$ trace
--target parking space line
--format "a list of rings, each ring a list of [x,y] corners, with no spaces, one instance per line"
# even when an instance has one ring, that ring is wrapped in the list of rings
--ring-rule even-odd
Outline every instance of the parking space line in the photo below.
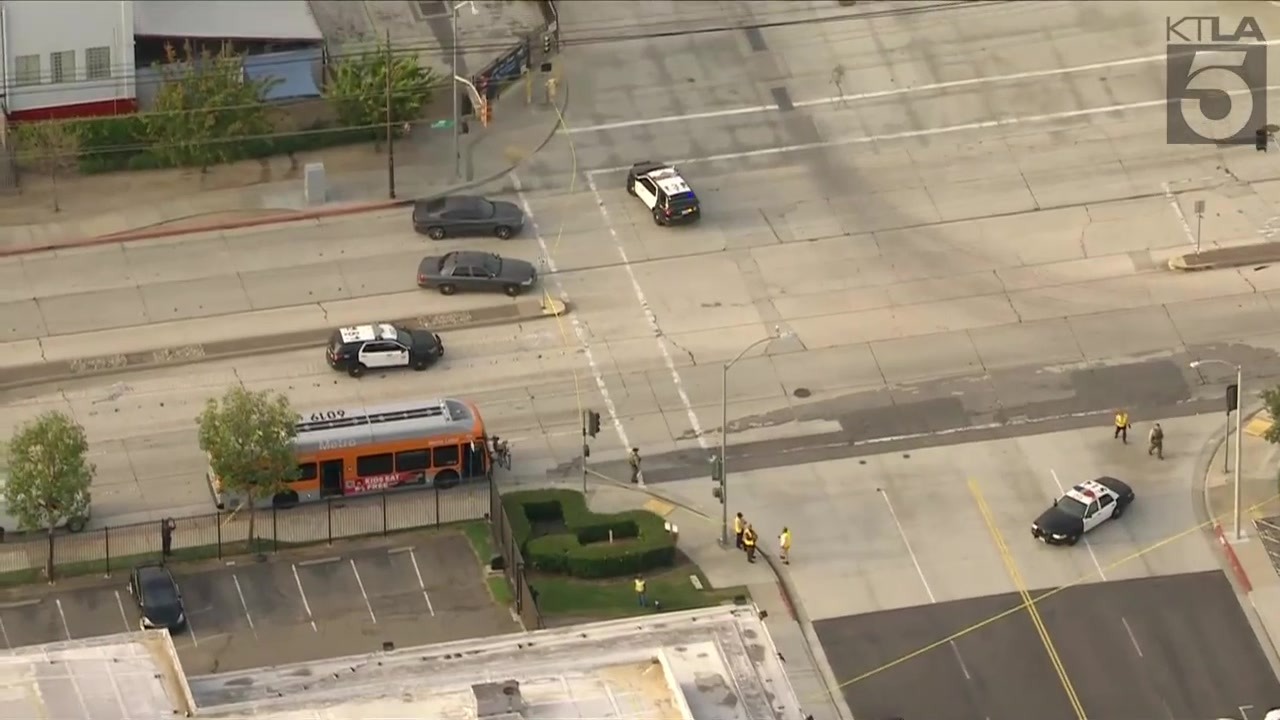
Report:
[[[937,600],[924,574],[921,566],[886,491],[882,488],[876,488],[883,499],[907,551],[931,604],[937,604]],[[972,677],[954,640],[950,640],[949,643],[965,679],[972,681]]]
[[[39,598],[31,599],[0,604],[0,610],[16,609],[33,606],[38,604],[42,601]]]
[[[1086,537],[1080,537],[1087,549],[1100,579],[1106,581],[1107,579],[1104,571],[1088,538]],[[1059,491],[1059,497],[1065,493],[1065,489],[1054,470],[1050,467],[1050,472],[1053,480]]]
[[[233,582],[248,624],[256,640],[257,637],[256,629],[255,627],[237,576],[232,572]]]
[[[295,581],[306,611],[309,623],[315,633],[319,631],[316,624],[297,570],[298,564],[291,565]]]
[[[1143,651],[1142,651],[1130,626],[1125,617],[1121,616],[1121,620],[1135,649],[1135,650],[1140,658],[1144,657]]]
[[[421,590],[431,616],[435,616],[434,609],[428,593],[425,586],[416,558],[413,547],[407,547],[405,548],[396,548],[388,551],[389,555],[405,552],[409,554],[414,571]]]
[[[67,638],[69,640],[73,639],[71,635],[67,621],[60,598],[55,598],[55,602],[62,625]]]
[[[6,649],[12,649],[12,645],[11,643],[2,619],[0,619],[0,636],[2,636],[5,644]]]
[[[133,628],[129,621],[123,605],[122,599],[117,589],[114,592],[117,603],[125,630],[125,632],[131,632]]]
[[[296,563],[296,567],[309,567],[339,562],[342,558],[335,556],[331,557],[327,557],[307,560]]]
[[[354,558],[349,561],[361,593],[372,621],[375,625],[378,622],[373,611],[366,591],[355,563]]]

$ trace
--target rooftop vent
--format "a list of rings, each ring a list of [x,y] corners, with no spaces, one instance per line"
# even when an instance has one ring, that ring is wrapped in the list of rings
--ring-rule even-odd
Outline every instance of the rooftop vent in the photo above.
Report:
[[[475,712],[478,720],[516,720],[523,717],[526,706],[521,695],[519,682],[513,679],[499,682],[476,684],[471,687],[475,702]]]

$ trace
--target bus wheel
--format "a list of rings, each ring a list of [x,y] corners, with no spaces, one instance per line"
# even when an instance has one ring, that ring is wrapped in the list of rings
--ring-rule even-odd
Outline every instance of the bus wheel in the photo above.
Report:
[[[444,489],[452,488],[460,483],[460,477],[458,473],[452,470],[445,470],[438,473],[434,479],[434,485],[439,488]]]
[[[86,518],[75,517],[77,518],[70,518],[67,523],[67,529],[73,533],[78,533],[84,530],[86,525]]]
[[[290,508],[298,504],[299,500],[298,494],[295,491],[289,490],[275,494],[272,501],[273,508]]]

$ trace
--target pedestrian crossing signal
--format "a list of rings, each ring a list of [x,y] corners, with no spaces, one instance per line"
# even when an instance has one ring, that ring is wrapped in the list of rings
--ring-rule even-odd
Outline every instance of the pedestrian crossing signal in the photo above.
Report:
[[[599,412],[588,410],[586,413],[586,434],[593,438],[597,436],[600,431],[600,424],[601,420]]]

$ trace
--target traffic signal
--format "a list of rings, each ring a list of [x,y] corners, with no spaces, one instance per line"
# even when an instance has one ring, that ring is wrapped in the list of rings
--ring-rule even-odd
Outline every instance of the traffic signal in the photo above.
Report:
[[[544,33],[542,46],[544,55],[552,53],[554,42],[554,36],[550,33]]]
[[[1257,151],[1267,151],[1268,141],[1268,130],[1264,127],[1256,130],[1255,135],[1255,146]]]
[[[718,456],[712,456],[709,461],[711,466],[711,475],[713,482],[713,496],[723,504],[724,502],[724,471],[723,460]]]
[[[601,418],[599,413],[591,410],[586,410],[586,434],[593,438],[597,436],[600,431],[600,426]]]
[[[1227,387],[1225,396],[1227,413],[1230,413],[1238,409],[1238,387],[1236,384],[1232,384]]]
[[[492,109],[491,102],[486,99],[482,99],[480,110],[481,120],[483,126],[488,127],[492,120]]]

